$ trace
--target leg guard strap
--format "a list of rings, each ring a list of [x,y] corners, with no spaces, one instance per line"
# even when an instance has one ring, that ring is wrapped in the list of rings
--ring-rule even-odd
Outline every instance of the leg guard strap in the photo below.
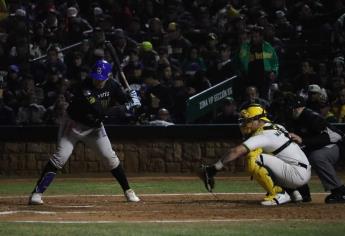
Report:
[[[256,170],[253,174],[254,179],[256,179],[259,184],[267,191],[269,195],[275,195],[278,193],[283,191],[283,189],[279,186],[274,184],[274,183],[268,171],[265,167],[261,166],[258,165]]]

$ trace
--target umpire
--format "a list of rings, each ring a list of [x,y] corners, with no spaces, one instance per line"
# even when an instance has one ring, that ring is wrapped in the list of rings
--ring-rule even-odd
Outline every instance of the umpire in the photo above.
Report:
[[[317,113],[312,110],[305,107],[305,101],[303,97],[296,96],[291,100],[289,104],[293,118],[291,130],[294,132],[289,134],[293,140],[301,146],[306,153],[309,161],[319,177],[325,190],[332,192],[325,199],[325,203],[345,203],[345,186],[337,175],[335,167],[341,156],[339,143],[342,141],[342,133],[336,129]]]

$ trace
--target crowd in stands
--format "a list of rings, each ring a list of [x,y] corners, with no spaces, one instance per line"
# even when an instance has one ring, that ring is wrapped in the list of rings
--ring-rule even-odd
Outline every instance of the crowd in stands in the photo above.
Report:
[[[258,102],[279,116],[280,97],[287,93],[299,94],[305,98],[308,106],[334,123],[345,123],[345,0],[134,0],[27,0],[0,1],[0,125],[58,124],[65,112],[71,97],[70,88],[87,78],[93,63],[101,58],[116,64],[104,42],[111,42],[120,58],[123,70],[132,89],[136,90],[143,106],[134,113],[119,110],[107,118],[106,123],[123,124],[182,124],[186,122],[186,102],[188,98],[231,77],[236,76],[232,97],[225,99],[219,110],[199,119],[193,123],[235,123],[239,108],[250,102]],[[114,78],[121,80],[118,69],[114,66]],[[158,118],[165,121],[154,122]]]

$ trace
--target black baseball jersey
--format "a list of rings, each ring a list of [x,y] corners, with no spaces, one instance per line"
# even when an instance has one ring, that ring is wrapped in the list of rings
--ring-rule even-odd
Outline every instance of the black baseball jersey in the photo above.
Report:
[[[306,152],[321,148],[332,143],[338,142],[339,137],[337,136],[342,136],[341,131],[337,130],[322,117],[317,113],[310,109],[305,108],[300,115],[297,120],[294,121],[292,130],[302,137],[304,143],[302,144],[306,146],[305,150],[308,151]]]
[[[98,89],[93,86],[92,79],[89,78],[77,86],[72,90],[73,97],[67,110],[67,112],[70,118],[80,123],[90,127],[100,127],[101,123],[105,118],[107,112],[111,107],[119,104],[123,104],[129,100],[129,96],[124,92],[121,86],[117,81],[110,79],[107,80],[104,87],[102,89]]]

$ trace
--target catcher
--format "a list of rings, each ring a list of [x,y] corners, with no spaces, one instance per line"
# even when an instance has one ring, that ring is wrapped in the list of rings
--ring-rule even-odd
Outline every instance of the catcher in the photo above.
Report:
[[[78,141],[82,141],[96,152],[102,159],[114,177],[119,183],[128,202],[136,202],[141,201],[130,187],[120,161],[112,147],[102,122],[111,110],[113,104],[123,104],[126,109],[130,109],[141,105],[135,91],[130,91],[126,94],[119,83],[115,80],[110,78],[112,71],[112,65],[104,60],[96,61],[88,78],[79,85],[74,91],[72,101],[67,110],[67,114],[60,126],[59,131],[58,142],[56,151],[52,156],[46,165],[30,196],[29,204],[38,205],[43,204],[42,195],[56,176],[57,170],[62,169],[69,158],[74,148]]]
[[[221,170],[225,164],[242,156],[246,156],[247,164],[247,170],[251,175],[267,192],[261,204],[267,206],[278,205],[287,203],[291,201],[302,201],[302,197],[296,189],[308,182],[311,176],[311,167],[306,156],[299,146],[291,140],[286,129],[282,126],[271,122],[267,117],[266,111],[258,104],[251,104],[240,111],[240,130],[246,140],[241,144],[232,148],[219,160],[215,164],[207,166],[202,164],[200,177],[204,183],[207,190],[211,193],[215,185],[214,178],[217,172]]]

